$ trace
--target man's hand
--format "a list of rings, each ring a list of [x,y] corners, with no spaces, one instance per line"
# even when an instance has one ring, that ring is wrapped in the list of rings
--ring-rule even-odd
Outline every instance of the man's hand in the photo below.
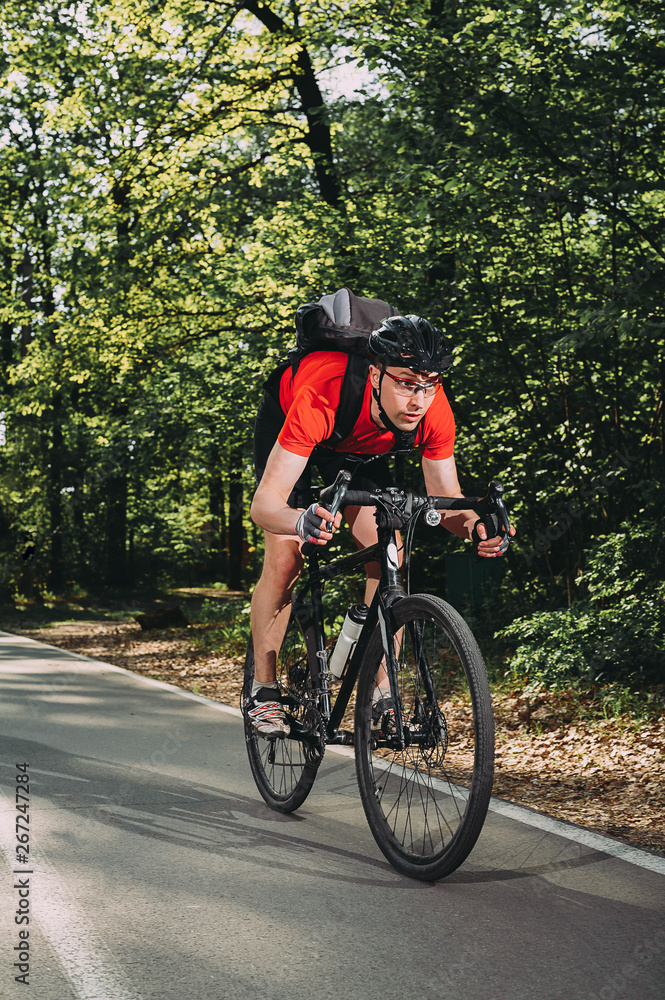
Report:
[[[309,508],[301,513],[295,528],[296,533],[302,541],[320,545],[325,545],[333,536],[334,531],[340,526],[342,516],[339,512],[334,516],[318,503],[313,503]]]
[[[503,554],[498,551],[504,538],[503,529],[500,535],[487,539],[487,529],[481,520],[477,520],[474,526],[472,536],[472,540],[477,542],[477,552],[479,557],[492,558]],[[515,535],[515,528],[511,525],[510,532],[511,537]]]

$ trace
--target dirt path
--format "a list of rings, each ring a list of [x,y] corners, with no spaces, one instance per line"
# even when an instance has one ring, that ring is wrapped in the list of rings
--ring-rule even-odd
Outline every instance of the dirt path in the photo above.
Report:
[[[497,726],[496,773],[494,791],[496,795],[645,848],[665,853],[665,718],[630,726],[616,719],[570,725],[561,721],[561,708],[542,700],[534,705],[522,698],[494,697]],[[204,639],[208,626],[191,626],[187,628],[143,633],[135,623],[80,622],[33,629],[6,625],[8,629],[161,680],[232,705],[238,704],[242,679],[241,660],[191,647],[197,638]]]

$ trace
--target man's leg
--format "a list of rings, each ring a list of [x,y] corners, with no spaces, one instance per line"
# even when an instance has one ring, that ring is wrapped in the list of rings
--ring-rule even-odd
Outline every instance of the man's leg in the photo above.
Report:
[[[344,510],[344,516],[350,528],[354,540],[359,550],[377,543],[377,531],[373,508],[349,506]],[[365,565],[366,574],[365,603],[369,606],[374,596],[380,577],[380,565],[377,561]]]
[[[279,689],[276,682],[276,663],[289,620],[292,590],[302,568],[303,560],[297,539],[292,536],[280,536],[265,532],[265,556],[262,574],[253,594],[251,619],[255,667],[255,676],[247,709],[248,715],[258,733],[268,738],[283,738],[291,732],[281,703]]]
[[[252,599],[251,618],[255,665],[255,679],[262,683],[274,683],[276,679],[276,660],[287,628],[290,612],[292,591],[304,564],[298,540],[293,536],[275,535],[265,531],[265,554],[262,574],[255,588]]]
[[[375,544],[378,538],[373,508],[363,507],[347,507],[344,516],[349,524],[354,541],[359,549]],[[369,606],[380,581],[380,562],[367,563],[365,568],[367,576],[365,594],[365,603]],[[396,533],[400,566],[402,562],[401,540],[399,532]]]

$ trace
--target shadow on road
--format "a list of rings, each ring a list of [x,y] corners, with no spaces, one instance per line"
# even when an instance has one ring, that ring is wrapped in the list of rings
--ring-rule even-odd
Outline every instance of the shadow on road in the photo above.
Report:
[[[393,871],[386,862],[340,847],[308,840],[294,832],[304,821],[303,815],[282,815],[269,809],[261,800],[206,785],[179,779],[151,768],[134,767],[65,752],[42,743],[0,736],[0,759],[6,762],[22,759],[30,762],[32,793],[50,801],[57,809],[70,811],[110,827],[190,850],[240,857],[262,867],[297,872],[315,870],[318,877],[357,884],[413,887],[414,883]],[[468,864],[447,879],[446,883],[496,882],[545,876],[558,871],[594,864],[606,856],[575,844],[575,856],[560,857],[544,863],[515,868],[490,868]],[[565,844],[565,854],[570,855],[570,844]],[[341,766],[333,765],[332,772]]]

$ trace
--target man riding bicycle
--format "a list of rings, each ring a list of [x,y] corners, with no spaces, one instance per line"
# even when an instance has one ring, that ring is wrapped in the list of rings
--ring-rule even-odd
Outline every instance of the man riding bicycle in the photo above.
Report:
[[[265,532],[265,556],[262,574],[253,594],[251,619],[255,666],[254,681],[246,711],[258,733],[268,738],[282,738],[290,734],[276,681],[276,661],[289,620],[291,593],[305,562],[300,547],[306,541],[325,546],[341,523],[341,512],[334,515],[310,499],[310,467],[315,463],[326,484],[332,481],[351,454],[374,459],[355,468],[352,489],[370,490],[394,485],[386,457],[408,440],[421,450],[423,474],[428,495],[462,497],[453,455],[455,429],[453,416],[440,379],[452,364],[451,348],[441,331],[422,317],[410,315],[386,318],[368,339],[369,367],[360,414],[349,436],[332,446],[328,442],[333,430],[349,355],[321,350],[303,357],[295,374],[291,366],[282,374],[277,387],[266,392],[257,415],[254,443],[255,465],[258,483],[251,507],[252,520]],[[487,538],[487,531],[472,510],[442,512],[442,523],[454,534],[477,542],[479,556],[497,557],[502,537]],[[363,548],[377,542],[373,509],[348,506],[343,512],[357,547]],[[369,605],[378,584],[379,564],[368,564],[365,600]],[[380,683],[375,696],[380,704],[390,692],[380,690]]]

